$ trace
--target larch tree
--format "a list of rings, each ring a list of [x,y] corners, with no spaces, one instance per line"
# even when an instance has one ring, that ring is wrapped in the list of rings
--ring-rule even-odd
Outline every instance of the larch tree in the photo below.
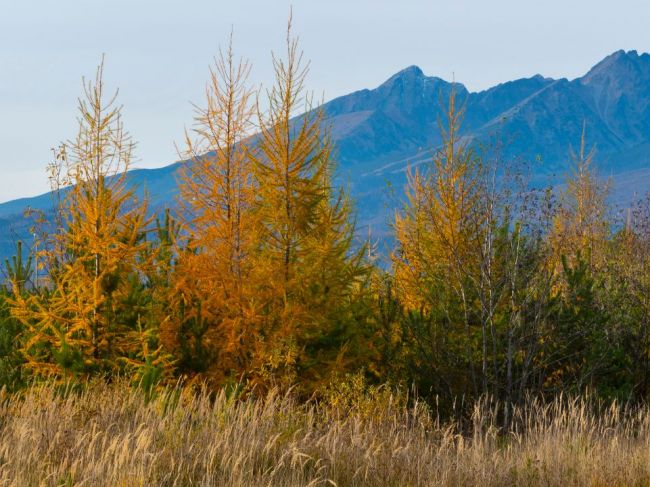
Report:
[[[562,256],[572,263],[579,253],[583,259],[587,260],[591,269],[604,264],[605,242],[609,236],[609,231],[606,212],[606,199],[608,192],[608,186],[599,181],[592,167],[594,151],[586,151],[585,130],[583,129],[580,146],[579,154],[572,154],[573,163],[571,168],[571,172],[567,178],[565,191],[561,195],[560,205],[549,238],[556,260],[554,264],[556,272],[562,272]]]
[[[308,66],[303,63],[296,38],[292,38],[289,23],[286,58],[273,57],[275,84],[267,93],[268,113],[259,116],[260,130],[254,161],[254,168],[257,185],[257,210],[261,230],[256,272],[263,313],[256,368],[261,377],[290,382],[297,372],[312,381],[322,381],[343,358],[322,355],[329,343],[345,341],[351,325],[345,315],[353,292],[364,272],[361,260],[362,251],[353,251],[354,228],[350,221],[350,205],[344,193],[332,188],[333,146],[325,126],[325,115],[321,108],[313,109],[304,87]]]
[[[468,376],[472,381],[460,387],[463,392],[476,391],[478,387],[474,369],[473,336],[473,325],[476,321],[472,313],[477,277],[480,273],[477,249],[483,242],[484,225],[478,224],[481,204],[480,185],[481,170],[479,157],[459,134],[463,111],[457,107],[456,93],[452,91],[449,98],[446,124],[441,126],[443,141],[440,149],[435,151],[427,171],[416,170],[409,173],[407,187],[407,202],[402,212],[396,215],[395,224],[397,248],[392,257],[397,291],[413,324],[405,330],[428,351],[424,355],[429,363],[418,363],[416,367],[424,367],[435,381],[442,380],[448,382],[444,385],[437,384],[439,389],[453,389],[445,363],[463,355],[468,374],[459,381],[464,382]]]
[[[185,366],[208,374],[217,383],[227,379],[238,380],[249,367],[255,334],[256,313],[251,288],[252,255],[257,244],[257,220],[253,209],[254,189],[249,139],[251,134],[253,113],[252,92],[247,83],[251,65],[234,57],[231,38],[228,50],[221,53],[210,70],[210,77],[205,90],[205,106],[195,108],[195,122],[192,130],[186,133],[186,154],[189,159],[181,172],[179,184],[182,222],[189,238],[188,248],[179,253],[172,298],[178,311],[165,327],[165,340],[183,356],[188,354]],[[202,358],[190,357],[198,351]]]
[[[47,241],[42,244],[39,259],[48,274],[48,289],[27,296],[15,291],[11,300],[12,314],[25,326],[27,335],[23,348],[29,366],[37,373],[65,376],[118,370],[124,363],[133,363],[141,353],[136,344],[143,325],[125,317],[131,315],[125,302],[142,263],[139,258],[145,245],[146,206],[138,200],[127,183],[126,173],[130,166],[134,144],[123,126],[120,106],[115,104],[117,95],[106,97],[101,60],[94,81],[84,82],[84,94],[79,100],[78,136],[62,145],[62,181],[65,186],[59,208],[54,210],[60,215],[60,225],[47,234]],[[14,282],[14,289],[20,290],[20,282]]]
[[[446,126],[440,125],[443,136],[442,147],[434,153],[430,167],[424,172],[419,169],[409,172],[407,186],[407,203],[403,212],[396,214],[395,229],[399,245],[393,256],[398,284],[402,298],[409,308],[426,312],[437,300],[435,296],[424,291],[434,284],[428,280],[443,278],[450,286],[457,286],[465,269],[472,238],[478,238],[474,233],[475,213],[479,199],[479,161],[477,155],[462,139],[459,133],[463,111],[456,106],[456,94],[452,91],[449,100]]]

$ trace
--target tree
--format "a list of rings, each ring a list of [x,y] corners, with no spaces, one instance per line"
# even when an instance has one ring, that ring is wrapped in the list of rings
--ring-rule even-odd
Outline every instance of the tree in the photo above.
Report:
[[[248,138],[252,127],[252,92],[247,84],[251,66],[245,61],[235,62],[231,39],[228,50],[220,53],[210,71],[210,78],[205,91],[205,107],[195,107],[195,123],[192,131],[186,133],[186,153],[190,160],[183,168],[179,182],[182,223],[189,237],[188,248],[179,252],[173,289],[176,314],[166,326],[169,346],[186,356],[181,364],[189,372],[201,370],[218,383],[226,379],[237,380],[248,367],[255,337],[255,308],[251,288],[252,254],[256,247],[257,225],[253,205],[255,190],[253,182]]]
[[[12,282],[14,291],[11,301],[12,313],[26,328],[27,334],[23,348],[28,364],[36,373],[61,375],[113,371],[120,368],[120,358],[138,354],[130,337],[138,324],[125,320],[127,308],[124,302],[134,276],[138,276],[141,263],[138,258],[146,244],[143,238],[147,223],[146,206],[137,200],[127,184],[126,173],[130,166],[134,144],[123,126],[120,106],[115,104],[117,93],[108,99],[105,94],[102,59],[94,81],[84,82],[84,94],[79,100],[79,127],[77,137],[63,144],[63,181],[67,190],[60,207],[61,223],[42,244],[39,258],[49,273],[49,289],[27,296],[19,292],[20,282]]]
[[[586,129],[583,129],[580,147],[578,154],[572,154],[573,166],[570,174],[566,182],[566,190],[562,193],[559,209],[555,219],[554,227],[549,238],[555,259],[552,263],[556,272],[562,275],[563,269],[561,257],[566,256],[571,266],[578,251],[588,263],[592,270],[604,264],[605,242],[609,236],[609,231],[606,215],[606,199],[608,192],[608,187],[600,182],[592,167],[594,150],[587,152],[585,139]]]
[[[312,109],[309,97],[304,95],[304,85],[308,69],[303,63],[296,39],[291,37],[291,22],[288,23],[286,60],[274,56],[275,84],[267,93],[268,113],[264,116],[259,112],[260,133],[253,159],[258,197],[256,202],[260,225],[259,250],[255,273],[258,277],[258,292],[263,315],[257,357],[258,376],[263,380],[270,379],[291,382],[297,372],[311,382],[324,380],[342,359],[338,352],[332,356],[332,352],[348,341],[355,317],[350,305],[364,271],[361,259],[364,250],[353,251],[354,226],[350,223],[350,206],[345,193],[332,190],[332,143],[324,126],[324,114],[321,108]]]
[[[459,135],[463,111],[458,109],[455,93],[452,89],[449,99],[446,125],[440,124],[443,140],[441,148],[435,152],[428,171],[423,172],[418,169],[409,173],[407,188],[407,203],[402,212],[396,215],[395,232],[398,245],[393,255],[393,261],[397,291],[413,326],[408,326],[406,331],[426,352],[423,357],[431,375],[436,377],[437,389],[446,388],[450,394],[478,392],[478,385],[474,363],[474,326],[477,322],[473,307],[476,296],[476,280],[480,274],[477,250],[482,244],[486,228],[480,217],[481,205],[481,162],[476,153]],[[468,373],[454,377],[460,367]],[[414,358],[416,363],[421,363],[422,359]]]
[[[7,282],[10,286],[1,286],[0,291],[0,387],[4,387],[11,391],[18,389],[24,382],[25,376],[23,372],[24,360],[20,352],[23,328],[20,323],[11,314],[9,302],[12,292],[12,283],[16,293],[25,295],[30,292],[37,292],[34,276],[33,253],[29,251],[25,259],[22,241],[18,241],[16,245],[16,254],[10,259],[5,259],[5,274]]]

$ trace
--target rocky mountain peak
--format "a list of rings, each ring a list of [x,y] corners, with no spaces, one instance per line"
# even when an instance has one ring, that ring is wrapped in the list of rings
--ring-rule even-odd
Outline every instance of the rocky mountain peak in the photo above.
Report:
[[[595,85],[606,83],[617,85],[638,81],[640,77],[644,77],[650,75],[650,56],[646,53],[639,55],[636,50],[627,51],[619,50],[605,58],[591,69],[586,75],[579,79],[581,83],[586,86]]]
[[[620,50],[608,56],[596,65],[583,77],[575,80],[574,85],[582,94],[592,108],[599,116],[607,127],[618,137],[623,145],[637,144],[646,140],[648,131],[650,127],[650,55],[646,54],[639,55],[636,50],[626,51]]]

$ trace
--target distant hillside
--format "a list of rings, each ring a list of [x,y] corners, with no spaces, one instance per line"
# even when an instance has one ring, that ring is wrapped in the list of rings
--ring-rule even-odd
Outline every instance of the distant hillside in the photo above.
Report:
[[[459,82],[454,87],[466,109],[463,134],[479,144],[498,139],[505,142],[503,157],[519,157],[529,161],[542,160],[532,166],[539,181],[558,181],[566,171],[570,148],[578,145],[584,124],[587,144],[597,149],[597,162],[602,174],[612,176],[616,198],[623,203],[650,189],[650,55],[619,51],[601,61],[584,76],[574,80],[546,78],[540,75],[504,83],[484,91],[471,93]],[[445,103],[453,84],[436,77],[428,77],[415,65],[399,72],[375,89],[358,91],[331,101],[324,105],[338,149],[338,180],[350,190],[359,211],[358,223],[362,226],[371,225],[374,233],[386,232],[387,209],[395,208],[403,193],[406,167],[425,161],[441,139],[438,122],[444,114]],[[48,194],[0,204],[0,255],[10,255],[16,238],[28,238],[28,228],[22,215],[26,207],[46,210],[52,203]],[[131,181],[141,194],[146,189],[154,209],[174,205],[176,190],[175,174],[181,162],[160,169],[131,171]]]

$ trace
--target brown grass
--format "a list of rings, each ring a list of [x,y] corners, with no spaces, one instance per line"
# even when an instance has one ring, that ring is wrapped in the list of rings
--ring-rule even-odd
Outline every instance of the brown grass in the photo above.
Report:
[[[383,389],[354,398],[331,395],[327,405],[299,405],[288,396],[271,393],[263,400],[235,401],[223,393],[211,398],[206,394],[168,390],[145,404],[142,394],[122,384],[95,383],[80,393],[61,394],[51,385],[35,385],[19,396],[3,396],[0,407],[0,485],[115,485],[119,486],[156,485],[232,485],[236,486],[373,485],[390,486],[451,485],[650,485],[650,409],[615,406],[596,411],[588,400],[558,400],[547,406],[533,400],[527,407],[515,411],[514,431],[500,435],[494,420],[497,409],[480,404],[475,407],[469,434],[460,435],[457,424],[440,424],[423,405],[408,406]]]

